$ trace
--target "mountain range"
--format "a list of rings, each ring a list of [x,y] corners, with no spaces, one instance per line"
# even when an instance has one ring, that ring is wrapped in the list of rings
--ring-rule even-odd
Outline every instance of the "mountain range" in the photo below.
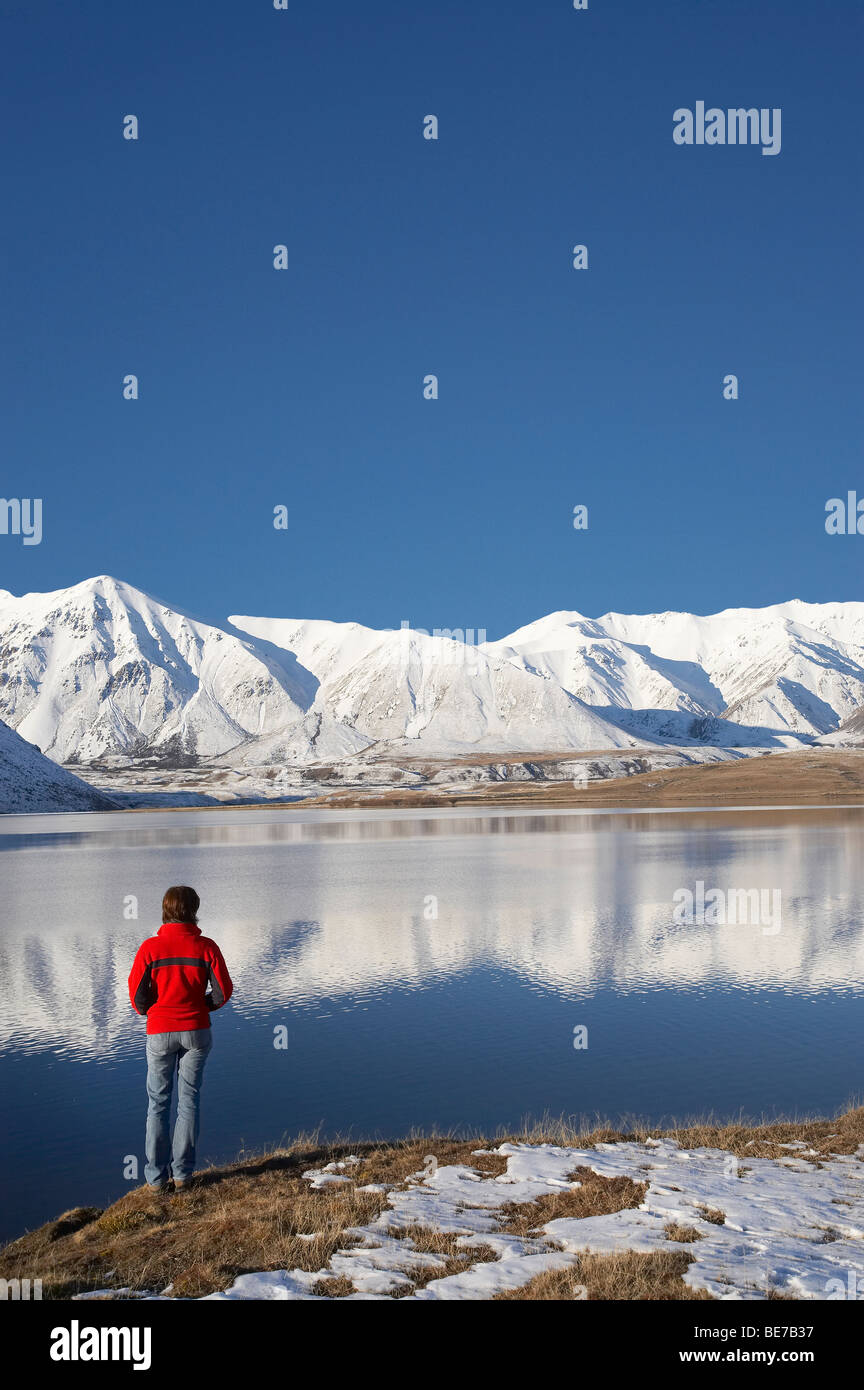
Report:
[[[17,596],[0,589],[0,720],[52,762],[80,768],[112,762],[171,768],[217,762],[240,767],[338,762],[372,753],[450,757],[467,753],[506,754],[694,746],[787,748],[859,738],[864,715],[864,604],[787,602],[760,609],[731,609],[708,617],[676,612],[635,616],[612,613],[593,619],[573,611],[556,611],[498,640],[477,645],[412,629],[376,630],[357,623],[234,615],[221,626],[205,623],[110,576],[98,576],[63,590]],[[11,742],[4,736],[0,755],[11,767]]]

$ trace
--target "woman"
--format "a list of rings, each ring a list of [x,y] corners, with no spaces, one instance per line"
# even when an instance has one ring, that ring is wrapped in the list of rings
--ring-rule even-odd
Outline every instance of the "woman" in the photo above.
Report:
[[[188,886],[169,887],[162,901],[163,924],[156,935],[145,941],[138,950],[128,981],[132,1007],[147,1018],[147,1093],[149,1098],[145,1144],[145,1179],[149,1186],[160,1193],[169,1190],[169,1156],[174,1190],[188,1186],[194,1173],[199,1126],[200,1095],[204,1066],[212,1043],[210,1013],[222,1007],[232,995],[233,985],[218,944],[203,935],[196,921],[201,898]],[[178,1111],[172,1146],[169,1136],[169,1119],[175,1069],[178,1077]]]

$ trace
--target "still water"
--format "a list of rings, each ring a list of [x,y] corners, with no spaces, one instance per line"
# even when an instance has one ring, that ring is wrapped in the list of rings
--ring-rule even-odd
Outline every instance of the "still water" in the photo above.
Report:
[[[864,809],[620,813],[310,812],[280,808],[0,818],[0,1085],[3,1101],[1,1237],[15,1235],[75,1204],[105,1205],[125,1191],[124,1162],[136,1155],[143,1172],[144,1022],[129,1008],[126,981],[136,947],[159,926],[161,895],[170,883],[192,883],[202,896],[201,928],[221,944],[236,986],[233,1000],[214,1019],[214,1045],[205,1076],[200,1161],[221,1161],[319,1127],[325,1135],[393,1137],[417,1129],[468,1127],[492,1132],[544,1114],[667,1122],[712,1112],[721,1117],[827,1112],[864,1092]],[[676,923],[674,894],[702,882],[708,889],[780,890],[780,924]],[[587,1029],[587,1047],[574,1048],[574,1028]]]

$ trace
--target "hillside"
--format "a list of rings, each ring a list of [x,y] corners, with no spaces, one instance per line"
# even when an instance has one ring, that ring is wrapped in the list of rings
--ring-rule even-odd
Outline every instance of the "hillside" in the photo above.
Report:
[[[0,814],[66,811],[95,811],[115,809],[116,803],[107,796],[42,755],[38,748],[27,742],[5,724],[0,721]]]

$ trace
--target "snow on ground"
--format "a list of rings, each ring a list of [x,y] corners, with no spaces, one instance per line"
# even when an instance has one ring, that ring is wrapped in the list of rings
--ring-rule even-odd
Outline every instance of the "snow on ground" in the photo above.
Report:
[[[737,1159],[724,1150],[683,1150],[672,1139],[639,1143],[616,1143],[588,1149],[506,1144],[495,1151],[507,1156],[507,1174],[490,1178],[462,1165],[442,1167],[432,1176],[419,1176],[407,1189],[391,1191],[391,1204],[373,1224],[355,1231],[364,1244],[334,1255],[326,1273],[351,1278],[359,1298],[385,1294],[407,1280],[405,1269],[433,1265],[437,1257],[410,1252],[410,1241],[395,1239],[388,1233],[414,1225],[457,1234],[466,1248],[478,1238],[495,1249],[499,1259],[475,1264],[461,1273],[434,1280],[408,1297],[423,1299],[484,1299],[503,1289],[518,1288],[543,1270],[564,1267],[582,1252],[685,1250],[694,1257],[684,1281],[721,1299],[762,1298],[773,1288],[801,1298],[825,1299],[847,1286],[852,1271],[858,1288],[864,1287],[864,1163],[860,1157],[834,1156],[820,1168],[791,1151],[788,1159]],[[605,1177],[625,1176],[650,1183],[642,1207],[594,1218],[552,1220],[531,1240],[499,1232],[496,1214],[509,1202],[523,1203],[572,1186],[568,1175],[582,1165]],[[241,1276],[229,1290],[210,1298],[308,1298],[317,1276],[295,1271]],[[703,1238],[688,1244],[668,1240],[665,1229],[671,1222],[696,1229]],[[313,1184],[345,1175],[314,1170],[307,1175]],[[726,1214],[722,1226],[705,1218],[707,1210]]]
[[[483,1300],[502,1290],[519,1288],[541,1272],[574,1264],[580,1253],[685,1250],[693,1258],[684,1282],[724,1300],[761,1299],[773,1290],[803,1299],[840,1299],[864,1288],[864,1152],[809,1162],[804,1144],[789,1144],[787,1158],[738,1158],[725,1151],[705,1148],[685,1150],[670,1138],[578,1148],[506,1143],[491,1151],[507,1158],[507,1171],[494,1177],[464,1165],[440,1166],[435,1173],[418,1173],[402,1188],[370,1184],[367,1190],[389,1191],[389,1204],[373,1223],[349,1231],[360,1243],[336,1253],[322,1271],[282,1270],[241,1275],[227,1291],[207,1296],[210,1301],[319,1299],[314,1287],[321,1278],[348,1277],[357,1291],[346,1300],[391,1300],[394,1292],[411,1289],[411,1272],[446,1267],[440,1257],[418,1251],[403,1229],[415,1226],[455,1235],[460,1248],[481,1244],[494,1249],[497,1259],[466,1263],[465,1271],[436,1278],[404,1296],[420,1300]],[[641,1206],[601,1217],[553,1219],[526,1239],[501,1230],[501,1208],[578,1186],[569,1176],[584,1165],[603,1177],[626,1177],[649,1184]],[[354,1181],[359,1159],[349,1158],[303,1174],[313,1188]],[[695,1229],[702,1238],[684,1243],[666,1238],[669,1223]]]
[[[695,1259],[683,1279],[694,1288],[704,1288],[719,1298],[759,1298],[773,1288],[800,1298],[826,1299],[836,1292],[832,1279],[847,1287],[849,1272],[855,1272],[857,1288],[864,1287],[864,1164],[860,1156],[834,1156],[820,1168],[793,1153],[786,1159],[737,1158],[724,1151],[707,1149],[683,1150],[672,1140],[650,1140],[645,1144],[599,1145],[592,1156],[581,1159],[600,1175],[611,1177],[624,1175],[650,1182],[643,1206],[602,1217],[550,1221],[543,1230],[568,1250],[607,1253],[623,1250],[688,1249]],[[669,1222],[696,1228],[703,1239],[684,1245],[667,1240],[664,1229]],[[511,1161],[515,1173],[534,1170],[531,1156],[516,1150]],[[726,1221],[719,1225],[705,1218],[705,1211],[722,1212]]]

